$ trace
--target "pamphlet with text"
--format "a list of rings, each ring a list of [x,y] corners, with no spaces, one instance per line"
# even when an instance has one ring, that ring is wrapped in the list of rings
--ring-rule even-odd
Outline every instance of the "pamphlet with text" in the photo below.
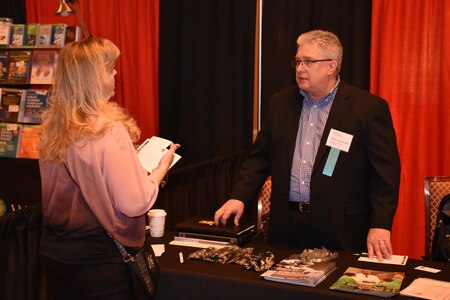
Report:
[[[404,272],[383,271],[363,269],[353,267],[349,267],[344,273],[329,289],[344,291],[347,292],[365,294],[383,297],[391,297],[399,293],[402,282],[404,278]]]
[[[315,287],[321,282],[332,272],[336,269],[336,263],[333,261],[305,264],[300,260],[299,256],[294,254],[288,258],[284,259],[276,265],[274,269],[267,271],[261,275],[264,279],[274,281],[292,284],[310,286]]]
[[[143,167],[150,173],[157,167],[160,160],[169,149],[168,148],[173,142],[169,140],[154,136],[149,139],[147,139],[139,146],[137,150],[139,159]],[[182,157],[176,153],[171,167]]]

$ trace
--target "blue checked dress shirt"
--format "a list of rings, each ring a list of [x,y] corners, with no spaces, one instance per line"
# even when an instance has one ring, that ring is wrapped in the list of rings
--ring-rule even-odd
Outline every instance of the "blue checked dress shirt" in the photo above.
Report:
[[[298,202],[309,202],[310,198],[310,182],[312,170],[317,152],[326,122],[335,96],[337,91],[340,80],[338,76],[338,82],[331,92],[317,102],[313,102],[305,92],[300,89],[300,93],[304,96],[303,102],[303,106],[299,123],[299,129],[297,135],[290,180],[290,186],[289,201]]]

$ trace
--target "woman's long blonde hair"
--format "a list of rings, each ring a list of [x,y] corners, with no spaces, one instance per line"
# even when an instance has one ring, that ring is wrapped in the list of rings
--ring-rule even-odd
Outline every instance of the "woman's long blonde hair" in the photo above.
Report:
[[[45,160],[62,162],[69,146],[79,141],[102,136],[114,122],[122,122],[128,131],[133,142],[138,142],[140,131],[136,123],[125,111],[114,102],[107,102],[114,93],[114,85],[111,76],[117,59],[120,53],[119,49],[109,40],[101,38],[89,38],[82,41],[68,44],[59,52],[55,75],[55,79],[46,110],[43,114],[43,121],[41,127],[41,138],[40,157]]]

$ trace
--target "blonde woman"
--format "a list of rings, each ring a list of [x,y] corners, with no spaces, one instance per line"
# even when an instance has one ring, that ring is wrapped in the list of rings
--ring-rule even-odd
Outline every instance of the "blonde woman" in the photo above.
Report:
[[[41,264],[48,281],[48,299],[134,299],[134,293],[127,267],[108,233],[113,236],[130,250],[142,247],[145,235],[145,214],[155,202],[159,185],[164,178],[173,160],[178,144],[172,144],[167,154],[162,158],[154,172],[148,174],[141,166],[132,143],[139,140],[140,131],[135,122],[116,103],[108,101],[114,93],[115,64],[120,52],[110,40],[99,38],[91,38],[69,44],[59,53],[52,94],[48,102],[48,107],[43,116],[39,165],[42,182],[42,202],[43,224],[40,246]]]

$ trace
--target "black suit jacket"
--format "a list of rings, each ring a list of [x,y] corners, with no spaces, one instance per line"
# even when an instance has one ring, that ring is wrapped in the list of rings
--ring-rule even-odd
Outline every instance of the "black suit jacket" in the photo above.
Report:
[[[330,249],[358,251],[366,250],[366,239],[369,228],[382,228],[390,230],[398,202],[398,192],[400,180],[400,164],[395,133],[388,105],[386,101],[365,91],[346,84],[341,81],[327,120],[313,167],[310,188],[311,216],[314,223],[314,235],[318,246],[322,245]],[[268,113],[251,151],[242,164],[238,181],[233,189],[231,197],[248,203],[256,198],[258,192],[268,175],[272,175],[272,189],[269,230],[268,237],[270,241],[283,242],[288,240],[285,228],[288,226],[290,175],[303,99],[297,86],[277,93],[272,97]],[[353,139],[348,153],[341,151],[331,177],[322,174],[330,149],[325,144],[331,128],[353,135]]]

